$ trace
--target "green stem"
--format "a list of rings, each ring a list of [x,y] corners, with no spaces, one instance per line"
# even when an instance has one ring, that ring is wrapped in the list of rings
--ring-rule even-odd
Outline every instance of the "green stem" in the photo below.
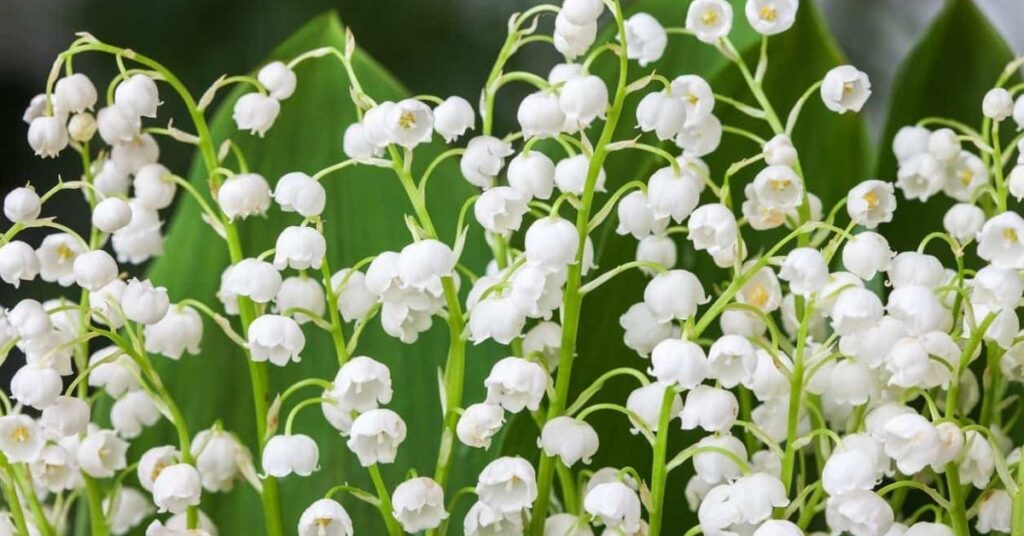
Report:
[[[955,461],[950,463],[946,467],[946,479],[949,490],[948,513],[952,527],[956,536],[969,536],[970,534],[966,512],[966,507],[967,497],[960,483],[959,468]]]
[[[786,444],[782,462],[781,479],[788,493],[791,489],[796,451],[795,445],[797,436],[802,395],[804,372],[804,357],[806,346],[806,341],[810,323],[814,310],[813,301],[807,301],[804,305],[803,317],[798,330],[797,343],[791,377],[791,385],[788,411]]]
[[[606,121],[589,166],[581,204],[577,214],[576,226],[578,235],[576,258],[569,267],[563,302],[563,321],[561,347],[555,393],[549,400],[547,421],[564,413],[569,392],[572,368],[575,356],[582,301],[581,288],[583,257],[597,177],[607,155],[607,151],[621,115],[625,97],[628,71],[628,61],[625,54],[619,53],[619,74],[614,101],[609,109]],[[538,494],[533,508],[529,534],[542,534],[549,504],[552,484],[557,458],[549,456],[541,456],[538,473]],[[621,3],[616,0],[612,4],[620,41],[625,48],[627,42]]]
[[[372,465],[367,468],[371,476],[376,490],[379,503],[379,508],[389,534],[392,536],[402,536],[404,533],[394,516],[390,495],[384,482],[377,465]]]
[[[667,480],[667,472],[666,461],[669,431],[669,422],[672,417],[672,403],[676,394],[675,389],[670,387],[665,389],[661,406],[658,429],[655,443],[652,463],[651,492],[651,508],[649,514],[649,527],[648,536],[660,536],[664,512],[663,510]]]
[[[16,490],[13,484],[14,471],[7,459],[6,456],[0,453],[0,470],[4,471],[10,478],[0,480],[2,487],[5,500],[20,534],[29,534],[26,519]],[[99,532],[94,531],[93,534],[99,534]]]

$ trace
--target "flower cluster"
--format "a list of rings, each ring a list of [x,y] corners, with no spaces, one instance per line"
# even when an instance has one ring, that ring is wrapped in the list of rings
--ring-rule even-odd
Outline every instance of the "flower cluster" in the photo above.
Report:
[[[41,158],[75,150],[85,163],[81,180],[62,182],[41,196],[30,184],[7,193],[3,213],[12,224],[0,239],[0,279],[14,287],[37,278],[67,289],[70,297],[42,302],[26,297],[0,312],[0,345],[5,356],[17,347],[25,358],[0,401],[0,469],[7,512],[0,517],[0,534],[62,534],[73,511],[88,517],[94,535],[121,534],[143,525],[147,536],[216,535],[216,523],[201,511],[205,494],[228,493],[243,482],[260,493],[268,535],[283,535],[278,479],[307,477],[320,469],[320,448],[344,448],[370,474],[373,492],[340,482],[300,514],[300,536],[351,535],[357,529],[340,496],[376,506],[388,533],[444,534],[454,522],[468,535],[661,535],[668,512],[688,506],[698,523],[686,534],[780,536],[810,534],[955,536],[1024,530],[1024,463],[1011,433],[1019,415],[1009,391],[1024,380],[1024,342],[1017,310],[1024,293],[1024,219],[1008,204],[1024,199],[1024,134],[1007,144],[1000,131],[1011,117],[1024,130],[1024,87],[1003,88],[1023,61],[1012,63],[981,103],[982,128],[932,117],[899,130],[891,146],[900,166],[895,180],[865,179],[829,207],[809,190],[820,177],[806,176],[791,134],[813,96],[835,114],[859,112],[872,92],[867,75],[849,64],[830,69],[782,118],[763,90],[767,46],[753,70],[729,39],[734,15],[726,0],[693,0],[685,13],[685,27],[667,28],[647,12],[625,17],[618,0],[567,0],[517,13],[477,108],[458,95],[378,102],[363,90],[353,66],[354,40],[344,50],[316,49],[245,76],[221,78],[197,101],[162,64],[82,34],[59,59],[46,88],[25,111],[29,144]],[[296,170],[271,181],[247,167],[242,150],[229,138],[216,150],[203,114],[220,89],[239,83],[255,89],[233,103],[237,130],[263,137],[297,87],[296,65],[319,58],[341,61],[359,120],[343,128],[343,160],[311,175]],[[449,357],[439,380],[443,429],[434,472],[389,486],[379,469],[398,460],[408,432],[403,416],[387,407],[394,395],[391,369],[378,359],[358,354],[359,335],[379,322],[381,332],[411,346],[437,322],[448,325]],[[335,171],[362,165],[390,169],[409,198],[408,245],[332,271],[321,217],[332,209],[323,183]],[[249,442],[216,423],[190,423],[162,381],[153,360],[204,359],[204,326],[222,331],[250,363],[258,438]],[[161,215],[179,193],[192,197],[231,255],[213,304],[170,293],[157,282],[122,276],[122,268],[164,253]],[[569,391],[573,364],[591,357],[577,351],[581,313],[589,294],[628,269],[645,273],[646,285],[617,321],[636,365],[609,370],[579,394]],[[632,61],[644,67],[661,59],[670,39],[682,35],[713,46],[740,70],[754,103],[719,94],[698,74],[626,76]],[[894,251],[883,232],[897,210],[897,189],[906,201],[925,201],[942,192],[957,202],[916,250]],[[445,159],[458,159],[459,174],[477,190],[464,204],[453,239],[440,236],[427,206],[425,182]],[[587,468],[602,446],[592,418],[610,412],[651,446],[653,466]],[[275,392],[266,371],[308,359],[305,336],[313,329],[330,333],[339,366],[334,379],[306,377]],[[797,19],[798,0],[747,0],[743,15],[763,40],[789,29]],[[244,252],[239,223],[273,210],[296,214],[267,253]],[[496,454],[497,434],[519,414],[538,423],[538,462]],[[483,400],[463,400],[467,347],[487,341],[507,349],[485,378]],[[195,185],[161,165],[157,135],[198,147],[206,175]],[[42,215],[45,203],[62,190],[82,190],[93,224],[84,234]],[[615,218],[617,233],[637,240],[634,261],[598,268],[592,235]],[[505,69],[509,58],[526,42],[549,43],[566,58],[545,76]],[[93,81],[72,68],[71,57],[87,52],[114,55],[119,69],[101,109]],[[470,489],[450,490],[454,442],[494,454]],[[518,128],[502,136],[493,132],[496,93],[511,82],[535,89],[518,103]],[[188,106],[195,133],[143,124],[158,115],[164,84]],[[612,177],[604,171],[608,157],[626,151],[647,153],[659,165],[642,177]],[[701,160],[717,150],[726,134],[755,145],[749,157],[718,171]],[[313,406],[342,438],[327,446],[296,430],[296,415]],[[178,442],[137,453],[131,443],[163,418],[173,425]],[[616,376],[638,385],[625,400],[596,403],[594,397]],[[714,112],[725,105],[756,120],[767,135],[723,123]],[[718,271],[699,275],[676,266],[681,247],[687,256],[708,256]],[[591,70],[600,55],[613,55],[619,74],[611,84]],[[493,260],[484,267],[462,265],[463,250],[487,246]],[[618,40],[595,46],[600,18],[611,18]],[[668,474],[685,466],[694,472],[683,489],[669,490]],[[29,228],[53,229],[36,248],[17,238]],[[688,445],[668,440],[675,426],[701,435]],[[637,138],[612,139],[621,120],[636,126]],[[488,244],[469,242],[470,209]],[[537,18],[555,13],[553,34],[538,34]],[[437,154],[420,177],[413,173],[412,160]],[[451,519],[462,497],[474,497],[463,519]],[[623,113],[629,92],[641,97],[632,115]],[[438,154],[424,147],[441,143],[453,146]],[[747,177],[737,199],[730,183]],[[114,400],[102,417],[98,397]],[[293,403],[309,387],[318,393]]]

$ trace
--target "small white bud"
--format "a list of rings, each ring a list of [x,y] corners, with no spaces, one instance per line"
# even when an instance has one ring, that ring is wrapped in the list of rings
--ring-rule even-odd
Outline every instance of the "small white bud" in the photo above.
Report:
[[[132,211],[130,206],[123,199],[115,197],[110,197],[98,203],[93,210],[92,219],[92,225],[104,233],[113,233],[125,227],[131,223],[132,217]]]
[[[596,40],[597,30],[597,20],[591,21],[585,24],[577,24],[571,21],[566,15],[560,13],[556,16],[555,23],[554,42],[555,48],[570,61],[584,54]]]
[[[41,201],[39,196],[31,186],[17,188],[8,193],[4,200],[4,214],[7,219],[15,223],[28,223],[38,218],[41,208]]]
[[[170,179],[171,172],[161,164],[148,164],[139,169],[135,176],[133,181],[135,200],[140,206],[152,210],[158,210],[168,207],[172,202],[178,186]]]
[[[1012,114],[1014,106],[1013,99],[1010,93],[1004,88],[995,88],[988,91],[983,98],[982,107],[983,114],[987,117],[997,122],[1003,121]]]
[[[290,97],[295,91],[297,80],[295,73],[286,65],[282,62],[276,61],[268,64],[259,70],[257,75],[257,79],[267,90],[270,96],[277,100],[284,100]]]
[[[114,99],[115,104],[134,116],[156,117],[157,108],[160,104],[157,86],[152,78],[144,74],[135,74],[120,83],[115,90]]]

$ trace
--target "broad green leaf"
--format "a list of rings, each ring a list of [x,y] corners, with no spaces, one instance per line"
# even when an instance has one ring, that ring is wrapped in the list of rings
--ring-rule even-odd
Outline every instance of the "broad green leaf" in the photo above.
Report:
[[[958,120],[980,130],[982,120],[981,103],[986,92],[993,87],[1002,70],[1013,58],[1012,52],[974,3],[968,0],[950,0],[921,40],[906,57],[894,82],[889,111],[877,158],[876,175],[886,180],[896,180],[897,163],[892,151],[892,140],[899,129],[925,118],[935,116]],[[941,229],[942,216],[954,202],[942,194],[930,199],[927,204],[907,200],[897,192],[899,207],[892,223],[884,228],[886,236],[895,250],[916,249],[918,243],[928,232]]]
[[[274,126],[263,139],[238,132],[231,118],[233,103],[243,92],[235,91],[221,103],[210,125],[218,145],[228,137],[240,145],[252,170],[265,176],[271,184],[290,170],[312,173],[346,158],[341,150],[343,129],[357,120],[344,68],[332,57],[304,62],[297,67],[298,89],[283,105]],[[441,409],[436,385],[437,369],[444,365],[447,353],[447,329],[443,320],[435,317],[433,329],[413,345],[404,345],[383,333],[377,320],[365,329],[356,354],[370,356],[391,366],[395,395],[388,407],[401,414],[408,426],[408,435],[395,464],[383,467],[384,478],[392,489],[411,470],[432,475],[439,439]],[[395,250],[412,241],[402,216],[413,212],[393,172],[359,165],[324,178],[329,201],[324,216],[329,258],[333,271],[385,250]],[[212,322],[206,322],[202,354],[173,363],[158,357],[162,376],[182,406],[193,434],[220,421],[252,447],[256,439],[247,365],[240,350],[229,342]],[[184,199],[170,221],[164,256],[153,264],[150,275],[154,282],[167,287],[173,301],[191,296],[220,310],[215,294],[229,257],[224,243],[200,219],[200,211],[194,200]],[[312,435],[319,444],[321,469],[308,478],[288,477],[281,482],[286,533],[292,533],[302,510],[333,486],[346,482],[373,491],[367,475],[344,444],[344,438],[330,428],[314,405],[298,417],[295,431]],[[203,508],[218,524],[221,534],[261,534],[263,525],[259,498],[243,482],[227,494],[204,494]],[[270,367],[271,398],[296,380],[312,376],[333,379],[338,367],[329,336],[306,323],[307,343],[301,363],[282,368]],[[440,167],[432,180],[428,203],[443,239],[452,244],[459,207],[473,191],[450,162]],[[345,49],[344,33],[337,16],[330,12],[313,20],[273,52],[271,59],[290,59],[308,50],[328,46]],[[273,247],[278,233],[287,225],[298,225],[301,219],[293,213],[283,213],[274,206],[266,218],[251,218],[240,225],[245,254],[253,257]],[[360,51],[355,54],[355,69],[366,92],[378,101],[403,99],[409,93],[382,68]],[[482,378],[494,360],[491,348],[470,348],[466,378],[467,400],[482,398]],[[484,459],[484,453],[456,447],[451,491],[474,481]],[[339,496],[362,534],[384,533],[379,512],[348,496]],[[439,150],[439,144],[417,150],[414,171],[422,171]],[[197,159],[189,179],[199,190],[207,192],[205,172]],[[484,266],[483,249],[471,248],[462,261],[480,270]],[[321,394],[313,387],[290,399],[282,409],[281,422],[296,402]],[[173,442],[169,427],[164,426],[164,435],[135,447],[137,454],[151,444]]]
[[[863,120],[855,114],[838,115],[825,109],[815,94],[806,104],[794,134],[808,189],[821,197],[827,208],[841,198],[849,187],[865,178],[868,167],[868,142]],[[625,365],[644,370],[650,364],[623,345],[619,317],[633,304],[641,301],[647,279],[636,271],[618,277],[585,299],[580,331],[578,356],[572,380],[574,394],[579,392],[605,371]],[[794,27],[769,41],[769,67],[764,82],[766,94],[783,119],[802,93],[831,68],[844,63],[814,2],[803,3]],[[684,73],[705,76],[716,92],[750,104],[756,103],[736,68],[713,49],[691,37],[671,36],[665,57],[652,66],[669,80]],[[629,434],[629,424],[620,414],[599,413],[591,420],[603,441],[591,467],[631,466],[648,475],[652,450],[641,437]],[[610,191],[631,180],[644,180],[666,163],[643,153],[621,153],[611,156],[606,164]],[[666,533],[680,534],[697,522],[685,502],[683,491],[692,470],[688,463],[670,477],[666,500]],[[617,236],[613,220],[594,235],[598,266],[603,271],[634,259],[636,244],[634,238]],[[748,140],[726,134],[721,147],[706,159],[717,183],[731,163],[756,154],[762,149]],[[680,237],[678,266],[695,272],[710,292],[725,275],[704,253],[698,254]],[[752,68],[756,65],[761,40],[742,16],[744,1],[734,0],[734,25],[731,38]],[[632,11],[653,13],[665,26],[681,26],[688,4],[664,0],[649,0],[636,3]],[[506,451],[528,454],[535,441],[536,427],[528,419],[519,418],[506,440]],[[748,128],[768,140],[772,134],[766,123],[752,120],[719,101],[714,111],[724,124]],[[637,381],[630,378],[612,380],[595,400],[624,403]],[[640,134],[628,125],[635,124],[635,105],[646,91],[630,97],[616,139],[628,139]],[[732,178],[733,206],[738,209],[743,199],[743,187],[761,167],[755,164]],[[669,456],[697,440],[702,434],[681,434],[675,420]],[[610,82],[614,70],[603,60],[596,68]],[[631,61],[631,80],[644,73]],[[763,243],[771,243],[778,233],[767,233]],[[710,202],[710,192],[706,192],[703,202]],[[679,150],[667,145],[666,149],[675,154]],[[648,90],[661,89],[652,84]]]

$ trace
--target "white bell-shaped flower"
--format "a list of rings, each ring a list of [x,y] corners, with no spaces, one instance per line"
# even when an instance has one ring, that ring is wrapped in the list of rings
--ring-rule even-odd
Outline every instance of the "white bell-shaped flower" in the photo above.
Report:
[[[103,388],[111,397],[118,398],[125,393],[140,388],[135,376],[139,374],[137,365],[116,346],[110,346],[94,352],[89,359],[89,365],[92,371],[88,377],[88,384],[93,387]]]
[[[460,441],[468,446],[478,448],[489,448],[492,438],[501,428],[505,420],[504,415],[504,410],[500,405],[487,403],[476,403],[466,408],[457,423],[456,432]]]
[[[121,298],[121,306],[127,319],[145,325],[155,324],[165,317],[169,308],[169,300],[166,288],[162,287],[154,287],[149,280],[140,281],[134,278],[127,283]]]
[[[126,439],[132,439],[139,436],[145,427],[153,426],[159,419],[161,415],[159,410],[150,397],[144,391],[132,391],[125,394],[114,403],[111,409],[110,418],[111,424],[120,436]]]
[[[931,131],[924,127],[913,125],[900,127],[893,139],[892,146],[892,150],[899,163],[903,163],[911,158],[927,151],[931,140]]]
[[[510,143],[492,136],[478,136],[470,139],[460,160],[460,169],[465,179],[471,184],[480,188],[485,189],[492,187],[496,177],[504,166],[504,159],[514,153]]]
[[[478,222],[487,231],[498,234],[506,235],[519,229],[523,218],[528,208],[527,203],[528,199],[524,197],[516,190],[510,187],[501,186],[485,191],[474,204],[474,214]]]
[[[335,273],[330,280],[337,298],[337,307],[343,319],[347,322],[363,318],[370,310],[376,302],[376,297],[367,289],[364,274],[357,270],[344,269]]]
[[[84,433],[87,429],[90,416],[90,407],[86,402],[78,398],[69,396],[59,396],[54,402],[46,407],[42,412],[39,423],[43,430],[51,438],[57,439]]]
[[[120,262],[128,262],[138,264],[163,253],[163,237],[161,231],[162,223],[156,210],[145,207],[137,200],[133,200],[128,203],[132,210],[132,218],[129,224],[113,234],[111,242]]]
[[[885,453],[895,460],[897,466],[904,475],[913,475],[932,463],[939,454],[941,445],[935,426],[925,418],[912,412],[893,417],[886,421],[882,430],[882,437]]]
[[[41,268],[40,260],[32,247],[20,240],[12,240],[0,247],[0,277],[5,282],[19,289],[21,281],[31,281],[38,275]]]
[[[734,423],[739,411],[739,404],[734,394],[728,390],[702,385],[698,385],[687,394],[686,401],[680,414],[681,425],[684,430],[691,430],[699,427],[710,432],[721,432],[729,430]]]
[[[872,232],[863,232],[856,235],[845,244],[842,253],[843,266],[849,271],[866,280],[872,279],[877,272],[883,272],[889,269],[893,255],[887,240],[880,234]]]
[[[571,193],[579,196],[583,195],[589,171],[590,158],[581,154],[561,160],[555,165],[554,180],[559,190],[565,193]],[[602,193],[605,189],[606,175],[603,169],[599,169],[595,182],[594,190]]]
[[[141,486],[146,490],[152,492],[154,484],[164,469],[180,462],[180,454],[177,449],[171,446],[159,446],[148,449],[140,458],[137,467],[137,476]]]
[[[82,439],[77,451],[77,461],[79,466],[84,473],[94,478],[108,478],[126,467],[126,454],[129,445],[117,436],[113,431],[99,429],[89,433]]]
[[[779,134],[770,139],[763,147],[763,154],[766,163],[770,166],[780,165],[792,168],[797,162],[797,153],[789,136],[785,134]],[[748,7],[754,2],[748,2]]]
[[[928,153],[923,153],[915,156],[900,164],[897,173],[897,181],[896,185],[900,188],[907,199],[918,200],[925,202],[930,198],[940,192],[947,179],[947,170],[945,166]]]
[[[94,227],[105,233],[113,233],[125,227],[131,223],[133,213],[128,203],[120,198],[110,197],[98,203],[94,208],[91,220]]]
[[[560,11],[569,21],[575,24],[587,24],[596,21],[604,10],[604,4],[599,0],[565,0]]]
[[[568,513],[562,513],[549,516],[545,521],[543,536],[594,536],[594,533],[584,518]]]
[[[410,149],[421,143],[429,142],[433,131],[433,113],[429,106],[419,100],[410,98],[399,101],[389,108],[384,118],[386,130],[390,141],[403,147]]]
[[[357,161],[366,161],[374,157],[380,156],[383,152],[382,148],[376,145],[367,137],[366,128],[363,123],[353,123],[348,126],[344,132],[343,137],[343,151],[346,156]]]
[[[887,182],[876,180],[869,180],[860,183],[850,190],[847,200],[847,211],[852,221],[869,229],[873,229],[881,223],[886,223],[892,220],[892,216],[896,206],[896,201],[892,184]]]
[[[203,322],[198,312],[190,306],[176,305],[170,308],[164,318],[157,322],[146,326],[144,330],[145,349],[149,352],[161,354],[172,359],[179,359],[186,351],[190,354],[195,355],[199,354],[203,331]]]
[[[857,287],[853,287],[842,291],[833,304],[831,312],[832,326],[835,331],[842,336],[858,334],[862,334],[877,326],[884,314],[884,308],[878,296],[869,290]]]
[[[415,242],[404,247],[399,255],[397,267],[398,275],[406,286],[421,290],[439,284],[441,278],[450,276],[457,261],[450,247],[436,239],[426,239]]]
[[[537,487],[535,471],[531,464],[523,458],[517,457],[500,457],[489,463],[480,473],[476,487],[476,491],[479,501],[496,511],[505,514],[517,513],[530,507],[537,496]]]
[[[885,535],[894,524],[894,512],[887,501],[872,491],[866,490],[857,490],[846,494],[830,497],[826,503],[826,521],[830,529],[837,533],[845,532],[864,535],[872,534]]]
[[[889,315],[903,322],[908,334],[912,336],[921,335],[932,331],[948,329],[952,323],[951,312],[945,308],[934,291],[929,288],[921,286],[907,286],[897,288],[890,294],[886,307]]]
[[[301,359],[300,355],[305,345],[305,337],[297,322],[290,318],[278,315],[266,314],[255,319],[250,325],[247,333],[248,339],[248,345],[253,361],[258,362],[269,361],[276,366],[284,366],[293,361],[297,362]]]
[[[644,300],[657,322],[667,322],[673,320],[685,320],[693,317],[696,313],[697,308],[709,300],[698,278],[689,271],[677,269],[660,274],[654,277],[647,285],[644,292]]]
[[[245,131],[261,137],[272,127],[280,111],[280,105],[279,101],[269,96],[254,92],[242,96],[235,103],[233,110],[233,118],[239,130]]]
[[[627,347],[638,353],[641,357],[645,357],[662,341],[670,337],[672,333],[672,323],[668,321],[658,321],[648,305],[643,302],[632,305],[619,319],[619,324],[624,331],[623,340]]]
[[[222,183],[217,193],[217,201],[222,211],[227,215],[229,220],[244,219],[254,215],[264,215],[269,208],[271,199],[271,193],[268,183],[261,175],[254,173],[243,173],[232,176]]]
[[[522,534],[524,529],[521,512],[506,514],[488,506],[479,500],[468,511],[463,522],[463,528],[465,536],[514,536]]]
[[[280,272],[270,263],[256,259],[248,258],[226,268],[221,277],[221,285],[217,295],[225,307],[226,311],[230,314],[238,314],[237,297],[244,296],[257,303],[267,303],[274,299],[279,291],[282,283]]]
[[[690,216],[688,224],[688,237],[697,251],[705,250],[712,254],[730,249],[734,247],[738,238],[738,227],[736,219],[732,212],[722,204],[710,203],[701,206],[695,209]]]
[[[584,510],[592,516],[600,518],[606,527],[628,534],[634,534],[640,529],[641,515],[641,504],[640,499],[636,492],[624,483],[615,481],[599,484],[588,491],[584,498]]]
[[[177,188],[175,183],[169,178],[172,174],[167,168],[160,164],[149,164],[142,167],[136,174],[133,181],[135,201],[145,208],[152,210],[158,210],[168,207],[172,202]]]
[[[741,474],[740,467],[734,460],[722,453],[708,450],[703,452],[699,451],[694,454],[693,459],[695,475],[709,484],[716,484],[737,479]],[[708,436],[703,438],[694,445],[698,448],[709,447],[725,450],[734,454],[739,460],[747,461],[747,452],[743,442],[734,436],[727,434],[719,436]]]
[[[461,136],[469,129],[473,129],[475,121],[475,115],[472,105],[462,97],[453,96],[446,99],[433,109],[434,124],[432,128],[448,143],[452,143]]]
[[[279,235],[276,242],[275,253],[273,264],[279,270],[289,267],[297,270],[314,269],[319,269],[326,252],[326,241],[322,234],[313,228],[301,226],[290,226],[283,230]]]
[[[559,105],[567,121],[585,128],[596,118],[603,118],[608,107],[608,89],[602,79],[593,75],[586,75],[572,78],[565,82],[561,89],[558,99]]]
[[[14,223],[27,223],[33,221],[38,217],[41,210],[41,201],[39,196],[31,185],[28,186],[16,188],[7,194],[4,199],[4,214],[7,219]]]
[[[798,0],[748,0],[745,6],[745,14],[748,21],[755,31],[766,36],[778,34],[787,30],[794,24],[798,8]]]
[[[836,450],[826,461],[822,474],[823,489],[831,496],[837,496],[857,490],[871,490],[877,483],[875,479],[876,470],[873,466],[874,461],[864,452],[857,450]]]
[[[53,90],[53,104],[54,108],[66,113],[78,113],[88,109],[92,109],[96,102],[98,97],[96,88],[88,77],[81,73],[75,73],[58,79]]]
[[[682,223],[698,205],[701,188],[701,181],[697,176],[685,169],[677,173],[669,166],[658,170],[649,178],[647,193],[651,209],[656,219],[665,218],[670,218],[677,223]]]
[[[510,161],[507,170],[507,179],[510,186],[526,198],[549,199],[553,191],[555,167],[550,158],[538,151],[531,151],[519,154]]]
[[[297,82],[297,78],[293,70],[281,61],[276,61],[268,64],[261,68],[257,74],[258,81],[265,87],[272,98],[279,100],[284,100],[290,97],[294,92]]]
[[[559,13],[555,20],[554,44],[556,49],[570,61],[584,54],[596,40],[597,28],[597,20],[591,21],[585,24],[577,24],[573,22],[565,15]]]
[[[31,364],[26,364],[19,369],[10,380],[10,396],[20,404],[26,405],[38,409],[44,409],[55,402],[61,393],[63,386],[60,374],[52,368]]]
[[[972,485],[976,488],[984,490],[991,480],[995,470],[993,447],[986,437],[975,430],[969,430],[965,433],[964,442],[964,448],[961,454],[962,458],[959,463],[961,485]]]
[[[68,132],[61,118],[50,116],[41,116],[32,120],[29,127],[27,136],[29,144],[36,155],[45,158],[56,157],[69,143]]]
[[[745,338],[735,335],[724,335],[713,343],[708,353],[708,369],[710,377],[716,379],[726,388],[732,388],[739,384],[745,384],[750,383],[757,365],[757,357],[753,345]]]
[[[42,431],[35,420],[28,416],[20,414],[9,414],[0,417],[0,450],[7,458],[9,462],[16,463],[31,462],[38,458],[44,447],[46,440]]]
[[[359,412],[364,412],[378,407],[391,401],[392,395],[392,384],[390,372],[387,366],[366,356],[357,356],[346,362],[339,370],[334,380],[331,394],[344,407]]]
[[[599,439],[595,430],[588,423],[565,416],[560,416],[546,422],[541,433],[540,445],[547,456],[558,456],[566,467],[570,467],[580,460],[589,465],[592,456],[597,452],[599,445]]]
[[[663,235],[654,235],[643,238],[638,244],[636,254],[636,260],[650,262],[658,264],[666,269],[670,269],[675,266],[677,258],[677,249],[675,243],[670,237]],[[641,270],[650,275],[654,275],[656,271],[646,267]]]
[[[536,411],[545,393],[549,380],[547,373],[542,366],[518,357],[506,357],[495,364],[484,382],[487,392],[487,403],[499,405],[509,412],[517,413],[527,408],[531,411]]]
[[[443,520],[449,516],[445,510],[444,491],[433,479],[425,477],[418,477],[407,480],[396,487],[391,498],[395,517],[407,533],[413,533],[438,527]]]
[[[943,284],[946,279],[945,270],[938,258],[913,251],[907,251],[896,255],[892,261],[888,273],[890,284],[897,289],[908,286],[919,286],[934,288]]]
[[[397,450],[401,443],[405,440],[407,431],[405,423],[397,413],[388,409],[375,409],[364,412],[353,421],[347,445],[352,452],[356,454],[362,466],[367,467],[376,464],[384,464],[393,463],[397,454]]]
[[[158,89],[153,79],[146,74],[135,74],[124,80],[116,87],[114,94],[114,104],[136,116],[151,117],[156,117],[157,108],[160,104]]]
[[[559,134],[566,119],[559,102],[559,95],[545,91],[538,91],[529,95],[522,100],[517,111],[517,119],[525,138],[555,136]]]
[[[994,309],[1007,308],[1015,308],[1024,293],[1024,280],[1016,270],[1001,268],[993,265],[989,265],[977,271],[974,278],[970,280],[969,284],[971,288],[971,303],[980,304]]]
[[[301,172],[292,172],[284,175],[279,179],[274,190],[273,197],[284,212],[296,212],[300,215],[307,218],[320,215],[323,211],[326,203],[326,191],[320,182]]]
[[[1013,506],[1012,496],[1006,490],[995,490],[982,497],[978,511],[978,515],[975,527],[979,533],[986,534],[994,531],[1008,533],[1010,532]]]
[[[654,347],[651,356],[652,367],[649,373],[657,378],[661,384],[674,386],[683,390],[693,389],[702,383],[708,375],[708,367],[706,355],[700,346],[692,342],[675,339],[666,339]]]
[[[715,151],[721,143],[723,128],[719,119],[713,113],[699,117],[691,122],[687,121],[674,140],[677,147],[684,150],[684,156],[689,158],[705,156]]]
[[[826,284],[828,275],[828,268],[821,252],[812,248],[805,247],[792,250],[785,258],[779,272],[779,278],[788,282],[792,292],[797,295],[808,296],[818,291]]]
[[[98,131],[103,141],[110,145],[117,145],[122,143],[129,142],[139,136],[141,125],[139,116],[131,113],[124,106],[110,105],[99,110],[96,117]]]
[[[822,101],[829,110],[842,114],[848,111],[859,112],[871,94],[871,83],[866,74],[850,65],[843,65],[831,69],[823,78],[820,90]]]
[[[281,313],[294,309],[301,309],[311,312],[319,317],[323,316],[326,309],[326,299],[323,289],[317,279],[304,276],[286,278],[282,283],[275,298],[275,311]],[[296,312],[290,316],[300,324],[304,324],[312,320],[306,312]]]
[[[241,473],[241,465],[251,463],[249,452],[230,434],[217,428],[200,431],[195,437],[191,445],[191,451],[201,478],[202,488],[212,492],[227,491],[231,489]]]
[[[1004,212],[989,219],[982,227],[977,236],[978,242],[977,252],[978,256],[997,266],[1006,268],[1019,269],[1024,268],[1024,218],[1015,212]]]
[[[115,166],[127,173],[136,173],[144,166],[157,163],[160,155],[159,145],[151,134],[145,133],[115,144],[111,150],[110,159]]]
[[[960,155],[961,149],[961,144],[957,136],[956,132],[949,128],[940,128],[930,133],[927,140],[927,151],[936,159],[943,162],[949,162],[955,159]]]
[[[712,114],[715,104],[715,96],[709,83],[702,77],[698,75],[682,75],[673,79],[670,85],[672,97],[681,98],[686,110],[686,120],[685,125],[691,127],[696,125],[708,118]]]
[[[176,514],[184,512],[190,506],[196,506],[200,503],[202,490],[199,473],[193,466],[183,463],[170,466],[162,470],[153,485],[154,502],[160,512],[170,512]]]
[[[619,222],[616,232],[621,235],[629,234],[638,240],[642,239],[651,234],[655,225],[654,215],[649,205],[646,193],[638,190],[630,193],[620,199],[617,205],[617,211]],[[659,220],[658,227],[664,227],[663,222]]]
[[[352,520],[342,505],[333,499],[326,498],[315,501],[302,513],[298,525],[298,536],[352,536],[354,532]]]
[[[265,474],[278,478],[284,477],[293,473],[299,476],[308,476],[319,468],[319,449],[314,440],[308,436],[301,434],[293,434],[289,435],[274,435],[264,446],[262,457],[262,466]]]
[[[950,207],[943,218],[943,227],[953,238],[962,243],[966,243],[973,240],[985,222],[985,215],[983,210],[979,207],[975,205],[967,203],[959,203]]]
[[[674,139],[683,127],[687,117],[685,102],[663,91],[656,91],[646,95],[637,106],[637,125],[644,133],[653,131],[660,141]]]
[[[655,383],[634,389],[627,398],[626,407],[632,414],[630,420],[634,427],[631,431],[636,434],[641,428],[653,432],[657,432],[661,423],[659,423],[665,392],[670,387]],[[680,395],[676,394],[672,396],[670,411],[670,420],[680,413],[682,409],[682,401]]]
[[[729,3],[723,0],[696,0],[689,5],[686,20],[686,29],[693,33],[700,41],[710,44],[715,44],[720,39],[728,35],[731,29],[733,16],[732,7]]]
[[[58,493],[65,490],[71,490],[81,484],[81,478],[74,457],[63,447],[57,444],[50,444],[43,448],[36,460],[30,462],[29,467],[32,477],[37,485],[53,493]],[[0,525],[0,533],[2,533],[2,525]]]
[[[527,230],[525,238],[525,253],[528,260],[553,269],[561,269],[574,261],[579,248],[579,237],[576,227],[567,220],[557,217],[548,217],[536,220]]]

